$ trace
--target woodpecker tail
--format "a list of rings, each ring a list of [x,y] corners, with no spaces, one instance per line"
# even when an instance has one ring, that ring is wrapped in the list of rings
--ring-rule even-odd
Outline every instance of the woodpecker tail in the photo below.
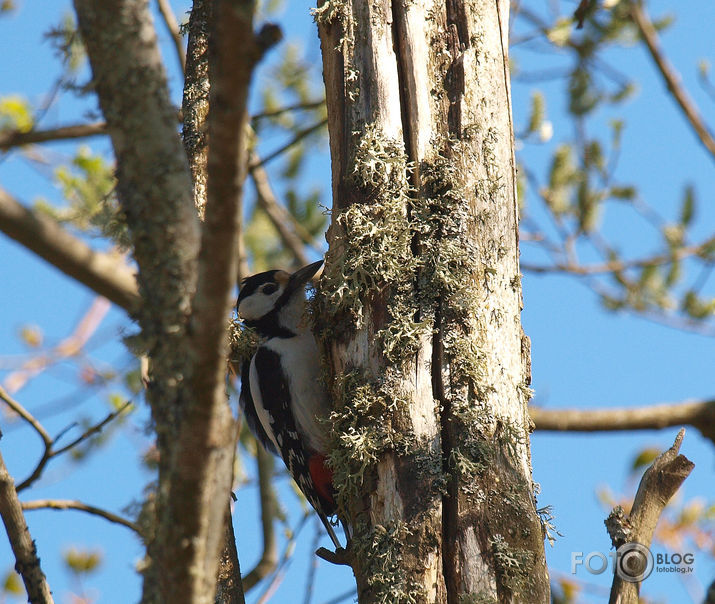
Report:
[[[327,518],[323,513],[318,513],[319,517],[326,529],[336,549],[340,549],[342,547],[338,539],[332,526]]]
[[[349,544],[352,538],[351,530],[349,524],[341,519],[340,518],[340,522],[343,528],[348,544]]]

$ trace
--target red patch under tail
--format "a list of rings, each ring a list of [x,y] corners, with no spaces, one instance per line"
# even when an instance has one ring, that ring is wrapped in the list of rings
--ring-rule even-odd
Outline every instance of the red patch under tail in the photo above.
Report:
[[[334,505],[333,488],[332,481],[333,475],[332,471],[327,465],[325,456],[320,454],[315,454],[309,459],[308,466],[311,478],[318,494],[324,499],[332,505]]]

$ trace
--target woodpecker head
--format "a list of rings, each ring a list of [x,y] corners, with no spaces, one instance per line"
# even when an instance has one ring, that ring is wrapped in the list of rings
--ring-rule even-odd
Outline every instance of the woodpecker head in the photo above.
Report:
[[[237,313],[249,327],[254,327],[262,336],[292,337],[298,331],[303,318],[305,302],[304,287],[323,264],[321,260],[304,267],[291,274],[281,270],[272,270],[254,275],[243,280],[237,302]]]

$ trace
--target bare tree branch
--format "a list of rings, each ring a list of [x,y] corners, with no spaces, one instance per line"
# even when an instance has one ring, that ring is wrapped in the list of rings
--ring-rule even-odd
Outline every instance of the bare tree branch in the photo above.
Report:
[[[242,194],[246,168],[247,96],[254,67],[268,47],[277,41],[280,32],[276,26],[265,26],[257,36],[253,33],[253,2],[245,0],[236,3],[220,0],[213,5],[213,28],[210,51],[210,101],[207,199],[199,259],[199,272],[191,319],[191,348],[194,360],[189,387],[191,404],[186,406],[174,448],[167,502],[167,543],[177,548],[171,552],[171,569],[162,564],[164,599],[173,602],[205,602],[214,594],[219,550],[224,538],[224,517],[230,490],[235,449],[236,426],[227,403],[224,382],[228,343],[226,320],[233,305],[232,291],[238,266],[237,257]]]
[[[316,575],[319,564],[317,557],[311,557],[309,561],[310,566],[309,566],[304,598],[304,604],[310,604],[311,602],[314,590]],[[321,530],[315,522],[316,525],[311,546],[311,551],[317,551],[321,537]]]
[[[215,604],[244,604],[244,588],[242,584],[240,566],[235,540],[235,536],[230,505],[227,505],[227,516],[224,528],[224,543],[219,562],[217,575]]]
[[[81,351],[95,332],[110,309],[110,302],[102,296],[96,296],[87,310],[81,317],[69,335],[48,351],[33,355],[18,368],[5,378],[4,385],[10,393],[14,394],[26,385],[28,381],[51,366],[76,355]]]
[[[52,455],[52,446],[54,442],[45,429],[22,405],[8,395],[3,388],[0,388],[0,398],[8,404],[13,411],[14,411],[35,429],[42,439],[44,450],[34,469],[26,479],[21,482],[19,486],[15,489],[18,493],[33,483],[39,476]]]
[[[0,398],[16,413],[32,427],[38,434],[42,440],[46,449],[52,446],[52,439],[39,421],[26,410],[25,407],[15,400],[0,385]]]
[[[53,448],[56,443],[57,439],[50,440],[49,442],[43,439],[45,447],[42,455],[29,476],[20,483],[17,487],[17,491],[19,492],[29,487],[40,478],[48,462],[53,458],[65,453],[86,440],[93,435],[98,433],[110,422],[117,417],[132,404],[129,400],[119,409],[107,415],[103,420],[87,429],[83,434],[67,445],[57,450]],[[3,400],[6,400],[3,396]]]
[[[200,216],[204,215],[207,199],[207,162],[208,152],[207,121],[209,109],[210,82],[209,77],[209,32],[213,30],[213,17],[212,2],[208,0],[194,0],[188,24],[188,57],[186,63],[182,108],[184,118],[182,137],[192,176],[194,191],[194,202]],[[215,603],[223,604],[242,603],[244,599],[241,578],[240,563],[236,546],[231,513],[230,508],[225,516],[224,539],[223,547],[218,563]],[[243,248],[243,240],[239,237],[239,269],[238,282],[242,277],[241,273],[245,270],[245,252]],[[242,223],[238,222],[238,233],[242,231]]]
[[[187,544],[196,544],[197,519],[190,516],[178,518],[169,514],[174,444],[183,411],[192,401],[187,384],[192,374],[194,356],[189,345],[188,324],[198,273],[197,260],[200,243],[200,226],[193,200],[191,176],[176,126],[176,113],[170,100],[166,77],[147,0],[120,0],[110,3],[87,0],[74,0],[77,21],[92,69],[92,82],[111,137],[117,163],[117,192],[124,211],[138,268],[139,291],[145,303],[137,312],[147,356],[150,362],[147,395],[156,429],[159,458],[159,482],[156,499],[156,531],[148,545],[149,564],[144,573],[143,602],[163,600],[180,603],[196,597],[193,589],[186,589],[175,598],[169,596],[182,588],[189,577],[196,578],[199,571],[186,562]],[[186,541],[174,538],[177,525],[188,526],[189,533],[196,529]]]
[[[320,99],[322,100],[307,102],[303,102],[285,106],[274,110],[266,111],[262,113],[256,114],[251,117],[251,121],[255,122],[259,120],[279,116],[285,113],[300,110],[309,110],[316,109],[324,105],[325,105],[325,99]]]
[[[290,247],[299,245],[301,249],[303,244],[311,246],[318,251],[314,242],[314,238],[306,228],[289,212],[278,200],[272,189],[268,175],[263,166],[260,158],[254,150],[249,159],[250,173],[254,181],[258,195],[258,203],[264,209],[278,230],[280,223],[285,230],[289,223],[294,233],[290,237],[295,241],[290,245],[285,237],[283,242]],[[301,240],[296,242],[296,236]],[[299,261],[304,264],[308,261]]]
[[[281,155],[301,141],[301,140],[326,126],[328,122],[327,118],[317,123],[298,131],[292,139],[284,145],[275,150],[255,164],[250,164],[249,169],[251,170],[264,165]]]
[[[53,450],[56,440],[51,438],[42,425],[18,402],[11,397],[4,389],[0,386],[0,398],[35,430],[43,440],[44,450],[40,459],[28,477],[16,487],[16,491],[20,492],[35,482],[41,475],[46,465],[51,459],[68,451],[94,434],[101,431],[104,426],[124,411],[131,404],[128,402],[116,411],[111,413],[102,421],[86,430],[82,435],[66,446],[57,450]]]
[[[158,7],[163,20],[172,39],[180,66],[181,72],[185,72],[186,62],[186,51],[184,48],[183,38],[181,34],[179,26],[170,3],[168,0],[157,0]]]
[[[264,211],[277,231],[284,244],[292,253],[298,265],[302,266],[308,264],[308,259],[303,249],[303,243],[294,230],[289,229],[289,223],[294,221],[288,220],[289,213],[280,205],[273,192],[266,172],[256,154],[252,154],[250,162],[254,167],[250,171],[256,190],[258,204]]]
[[[208,147],[207,132],[207,120],[209,108],[209,92],[210,88],[208,52],[209,44],[209,28],[212,21],[212,4],[210,0],[194,0],[188,24],[188,42],[182,105],[183,121],[182,138],[192,177],[194,203],[201,217],[203,216],[206,200],[206,186],[207,174],[206,167]]]
[[[261,524],[263,539],[263,550],[260,560],[252,570],[243,577],[243,585],[246,592],[250,590],[261,580],[276,570],[278,555],[274,524],[277,509],[275,495],[272,484],[273,472],[273,458],[271,454],[264,450],[262,446],[257,443],[257,453],[256,458],[257,462],[261,513]]]
[[[533,406],[529,406],[529,413],[538,431],[581,431],[585,432],[602,431],[616,431],[658,429],[676,426],[690,425],[696,428],[707,438],[715,442],[715,400],[676,402],[643,407],[587,410],[565,409],[545,409]]]
[[[150,301],[140,310],[139,320],[147,340],[148,355],[152,360],[152,381],[148,397],[153,407],[154,419],[161,425],[182,407],[177,399],[188,360],[176,354],[185,335],[186,318],[195,286],[197,253],[200,241],[199,224],[193,204],[189,171],[176,127],[176,112],[170,101],[165,73],[146,0],[121,0],[111,5],[85,0],[75,0],[79,30],[86,47],[92,70],[93,83],[112,141],[117,162],[117,190],[132,238],[134,257],[139,267],[139,288],[143,299]],[[163,437],[160,433],[159,440],[163,449]]]
[[[13,481],[0,454],[0,512],[16,561],[15,568],[22,577],[28,597],[29,602],[35,604],[51,604],[53,600],[50,589],[40,565],[40,561],[37,555],[36,547],[26,523]]]
[[[0,151],[6,151],[15,147],[31,144],[62,140],[92,137],[106,134],[106,124],[101,121],[97,122],[56,127],[51,129],[23,131],[13,130],[0,132]]]
[[[75,500],[43,499],[30,501],[21,502],[22,509],[26,511],[45,509],[62,510],[69,510],[69,509],[81,511],[97,516],[101,517],[113,523],[122,525],[140,534],[140,529],[137,524],[127,519],[101,508],[94,506]]]
[[[286,543],[280,560],[277,565],[276,571],[271,581],[257,601],[257,604],[265,604],[271,599],[275,592],[282,582],[288,566],[292,560],[293,555],[295,551],[295,544],[300,534],[308,521],[312,516],[312,512],[306,512],[298,522],[295,528],[291,531],[290,536]]]
[[[75,447],[97,433],[101,432],[104,427],[120,415],[132,405],[132,401],[126,401],[123,405],[114,411],[110,412],[104,419],[90,427],[77,438],[65,446],[52,452],[52,457],[60,455]]]
[[[701,117],[699,110],[682,85],[680,76],[668,61],[661,50],[658,36],[656,30],[644,9],[640,0],[634,0],[631,4],[631,17],[638,28],[655,63],[668,89],[675,99],[698,138],[715,160],[715,139],[707,126]]]
[[[135,277],[132,270],[118,257],[105,253],[94,251],[84,242],[73,236],[52,219],[25,207],[13,198],[5,190],[0,189],[0,230],[53,265],[63,272],[119,306],[130,312],[136,308],[139,300]]]
[[[19,130],[9,130],[0,132],[0,151],[6,151],[15,147],[32,144],[56,141],[93,137],[107,134],[106,124],[103,120],[94,122],[75,124],[40,130],[23,131]],[[325,101],[321,100],[307,103],[301,103],[250,116],[252,121],[278,116],[284,113],[297,110],[310,110],[324,105]],[[166,4],[168,0],[156,0],[161,4]],[[186,107],[181,112],[186,116]]]
[[[581,0],[577,8],[574,12],[573,18],[577,23],[577,29],[583,28],[584,21],[589,15],[591,13],[595,11],[597,7],[597,3],[593,0]]]
[[[641,480],[630,513],[626,516],[621,506],[616,506],[605,522],[614,546],[618,548],[627,543],[635,543],[646,547],[650,545],[658,520],[664,508],[694,467],[693,463],[684,456],[678,453],[686,430],[681,428],[672,447],[660,455],[646,471]],[[637,604],[640,582],[623,581],[619,572],[615,574],[612,586],[609,604]],[[644,568],[637,569],[629,567],[627,561],[619,559],[617,563],[620,570],[627,572],[632,571],[632,576],[637,576]]]
[[[657,266],[680,260],[697,255],[712,248],[715,237],[711,237],[699,244],[679,247],[666,254],[660,254],[644,258],[629,260],[616,260],[595,264],[584,264],[558,263],[551,265],[538,265],[521,262],[522,269],[536,273],[548,273],[561,272],[579,275],[591,275],[623,271],[634,268],[643,268],[651,266]]]

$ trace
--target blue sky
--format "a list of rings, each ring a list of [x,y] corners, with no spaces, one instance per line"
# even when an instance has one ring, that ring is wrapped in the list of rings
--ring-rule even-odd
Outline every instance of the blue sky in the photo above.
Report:
[[[571,277],[541,276],[524,276],[524,330],[531,337],[535,402],[552,407],[609,408],[713,396],[713,339],[679,331],[630,315],[605,313],[593,293]],[[607,512],[596,499],[595,489],[607,485],[616,493],[633,488],[627,470],[635,454],[645,446],[669,447],[677,430],[601,435],[535,434],[532,440],[534,477],[541,485],[540,505],[553,504],[557,529],[564,535],[546,552],[551,571],[569,574],[572,552],[610,551],[610,542],[602,524]],[[712,161],[698,146],[642,49],[609,51],[609,58],[640,83],[636,97],[617,112],[627,123],[618,174],[620,180],[639,184],[643,198],[667,215],[676,216],[684,184],[695,183],[699,197],[696,238],[712,231],[715,213],[710,202],[715,185]],[[69,333],[94,299],[91,293],[0,234],[0,381],[13,361],[26,352],[16,335],[20,325],[40,325],[48,342],[57,342]],[[61,553],[69,546],[102,550],[105,559],[99,570],[83,580],[83,587],[107,603],[137,601],[141,583],[133,568],[143,552],[140,543],[125,529],[77,512],[28,512],[27,520],[58,602],[66,602],[68,591],[80,588],[62,565]],[[114,433],[100,453],[79,464],[65,458],[53,462],[37,486],[24,494],[22,499],[75,498],[118,512],[141,494],[151,477],[136,460],[149,444],[146,411],[140,407],[124,430]],[[18,10],[0,20],[0,96],[19,92],[39,104],[58,67],[42,33],[71,8],[66,3],[35,3],[18,1]],[[648,4],[652,15],[678,9],[677,21],[663,36],[664,48],[707,118],[714,105],[695,81],[697,60],[714,58],[709,24],[715,22],[715,4],[700,0],[681,8],[661,1]],[[41,416],[51,434],[60,433],[79,413],[98,420],[109,412],[105,395],[79,399],[75,374],[69,366],[59,366],[17,393],[17,399]],[[41,196],[58,203],[60,193],[46,177],[47,168],[13,158],[0,162],[0,184],[27,203]],[[713,499],[714,446],[690,428],[681,451],[697,464],[678,497]],[[15,477],[24,477],[41,452],[39,438],[0,417],[2,455]],[[118,339],[134,329],[123,313],[113,309],[89,344],[93,358],[122,367],[130,361]],[[312,519],[298,542],[289,570],[274,596],[273,602],[292,602],[303,597],[307,569],[315,562]],[[238,547],[244,569],[250,569],[260,553],[255,487],[246,487],[238,492]],[[519,157],[532,170],[543,173],[553,147],[571,126],[562,116],[559,95],[564,83],[552,82],[541,86],[550,101],[547,114],[554,124],[554,142],[542,146],[526,145]],[[306,3],[290,2],[277,16],[287,39],[298,38],[319,74],[317,37]],[[649,251],[654,243],[648,233],[616,207],[603,216],[605,231],[626,249]],[[351,588],[351,571],[319,562],[313,602],[322,603]],[[644,594],[674,602],[689,602],[692,595],[674,575],[652,575],[643,585]],[[97,106],[81,104],[66,94],[45,116],[42,126],[75,122]],[[317,149],[311,161],[309,186],[317,184],[329,195],[329,165],[324,150]],[[526,123],[531,86],[513,82],[513,99],[516,128]],[[174,58],[164,30],[159,28],[176,102],[180,93]],[[279,483],[292,527],[302,515],[285,478]],[[698,580],[706,586],[715,576],[713,559],[700,555],[694,565]],[[552,57],[531,58],[514,49],[522,65],[534,69],[548,65]],[[0,574],[13,565],[6,541],[0,537]],[[591,577],[581,571],[576,576],[604,589],[611,583],[607,573]],[[44,416],[43,405],[67,396],[62,413]],[[592,128],[605,128],[610,116],[606,110],[597,116]],[[541,257],[525,244],[521,257],[535,262]],[[107,142],[87,141],[95,151],[108,151]],[[53,145],[56,153],[71,153],[73,145]],[[603,601],[596,591],[582,601]],[[174,2],[178,15],[185,13],[185,3]],[[249,603],[257,600],[261,586],[248,596]],[[255,80],[258,89],[266,71]],[[656,543],[654,551],[668,551]]]

